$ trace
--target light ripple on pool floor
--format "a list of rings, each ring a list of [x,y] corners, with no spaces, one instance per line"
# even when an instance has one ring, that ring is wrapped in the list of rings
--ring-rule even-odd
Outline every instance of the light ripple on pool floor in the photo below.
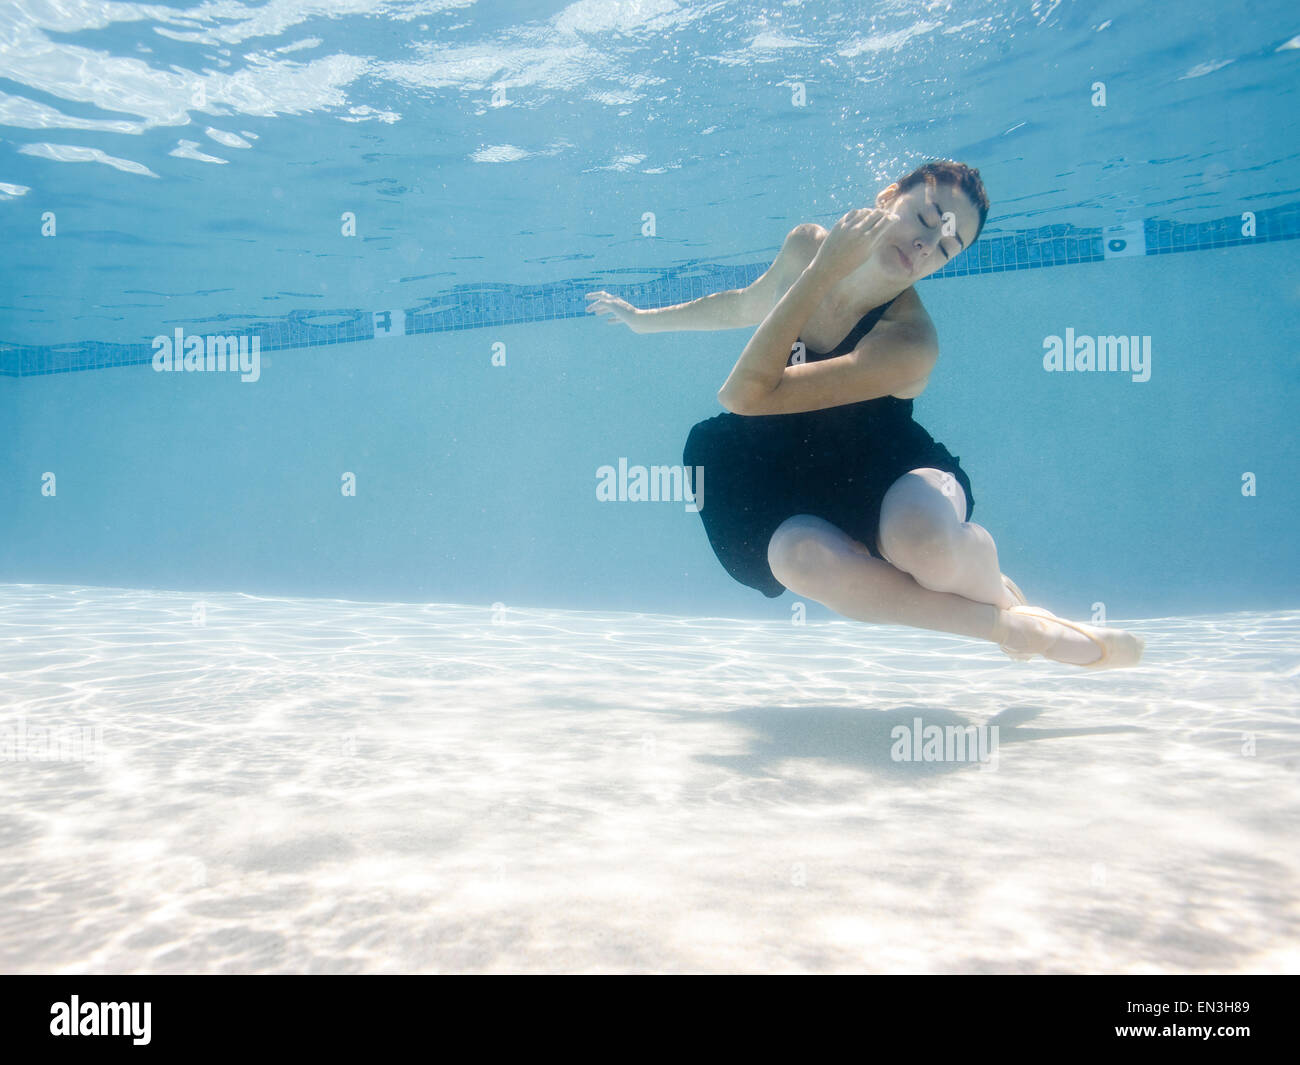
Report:
[[[1300,613],[1238,614],[1130,622],[1149,642],[1142,668],[1095,674],[1045,662],[1013,663],[979,641],[847,622],[794,624],[635,614],[366,603],[33,586],[0,586],[0,744],[10,743],[0,770],[0,969],[13,972],[348,971],[1081,971],[1114,972],[1296,971],[1300,966],[1297,674]],[[999,726],[995,763],[893,761],[891,729],[922,724]],[[82,726],[91,745],[41,759],[39,728],[67,740]]]

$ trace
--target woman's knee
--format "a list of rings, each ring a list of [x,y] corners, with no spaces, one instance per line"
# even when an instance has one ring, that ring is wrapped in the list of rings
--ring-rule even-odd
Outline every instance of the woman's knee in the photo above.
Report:
[[[787,519],[775,530],[769,541],[767,554],[769,565],[777,579],[788,586],[791,580],[797,581],[802,577],[825,569],[836,556],[852,546],[852,541],[844,532],[830,522],[812,515],[796,515]]]
[[[914,474],[907,474],[892,486],[882,502],[879,532],[879,547],[885,558],[898,568],[911,572],[917,567],[941,565],[944,560],[952,557],[960,532],[961,523],[948,499],[931,482]]]

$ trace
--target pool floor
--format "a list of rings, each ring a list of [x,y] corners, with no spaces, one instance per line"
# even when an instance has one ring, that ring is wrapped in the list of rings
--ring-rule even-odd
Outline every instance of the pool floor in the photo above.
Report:
[[[1124,622],[1149,641],[1141,668],[1093,673],[1045,662],[1012,663],[989,644],[906,629],[452,605],[383,604],[9,584],[0,588],[0,964],[4,972],[1279,972],[1300,970],[1300,727],[1297,720],[1300,613],[1239,614]]]

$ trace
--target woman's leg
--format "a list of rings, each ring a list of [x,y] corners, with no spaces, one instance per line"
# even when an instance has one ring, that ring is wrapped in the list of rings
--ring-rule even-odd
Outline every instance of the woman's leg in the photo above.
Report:
[[[796,515],[781,523],[768,545],[768,561],[777,579],[796,594],[820,602],[845,617],[871,623],[904,625],[992,640],[998,635],[998,607],[954,594],[928,589],[907,573],[871,555],[867,549],[829,521],[812,515]]]
[[[962,485],[950,473],[932,468],[920,468],[907,473],[893,483],[882,500],[876,549],[891,565],[911,575],[920,585],[933,591],[950,592],[978,602],[1008,608],[1017,602],[1003,583],[994,538],[980,525],[965,520],[967,501]]]
[[[995,605],[1005,610],[1016,604],[1002,580],[996,546],[990,533],[980,525],[964,520],[967,502],[963,487],[950,473],[932,468],[919,468],[895,480],[882,501],[877,550],[896,568],[908,573],[924,587]],[[1041,649],[1055,660],[1081,665],[1096,661],[1102,653],[1097,643],[1076,629],[1037,619],[999,613],[993,639],[1019,650]],[[1045,646],[1041,637],[1050,634],[1056,639]]]
[[[1082,665],[1101,656],[1097,644],[1072,628],[1004,611],[1015,602],[1002,583],[995,544],[986,529],[963,520],[967,501],[959,481],[943,471],[927,468],[909,472],[892,485],[882,502],[878,549],[889,561],[876,560],[865,548],[827,520],[804,514],[787,519],[774,533],[768,547],[769,562],[778,580],[797,594],[813,599],[847,618],[875,623],[899,624],[974,637]]]

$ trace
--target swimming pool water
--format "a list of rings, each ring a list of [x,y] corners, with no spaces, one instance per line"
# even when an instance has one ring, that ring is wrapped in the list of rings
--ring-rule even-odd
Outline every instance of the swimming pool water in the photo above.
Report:
[[[630,971],[1275,972],[1296,970],[1296,614],[1300,575],[1296,360],[1300,32],[1291,5],[1019,3],[515,3],[409,0],[171,6],[72,0],[0,7],[0,840],[0,967],[8,971]],[[689,426],[712,413],[748,330],[635,334],[587,315],[585,293],[606,288],[641,306],[665,306],[747,284],[763,272],[796,222],[832,223],[931,157],[978,166],[993,204],[977,245],[916,287],[940,336],[940,360],[916,417],[961,458],[1005,573],[1060,615],[1130,626],[1149,641],[1141,667],[1107,674],[1005,660],[992,645],[909,629],[856,625],[792,594],[770,601],[728,579],[683,500],[599,499],[600,470],[677,464]],[[979,737],[976,758],[915,758],[930,727]],[[159,353],[190,336],[236,362],[161,370]],[[1076,362],[1077,339],[1122,338],[1141,365]]]

